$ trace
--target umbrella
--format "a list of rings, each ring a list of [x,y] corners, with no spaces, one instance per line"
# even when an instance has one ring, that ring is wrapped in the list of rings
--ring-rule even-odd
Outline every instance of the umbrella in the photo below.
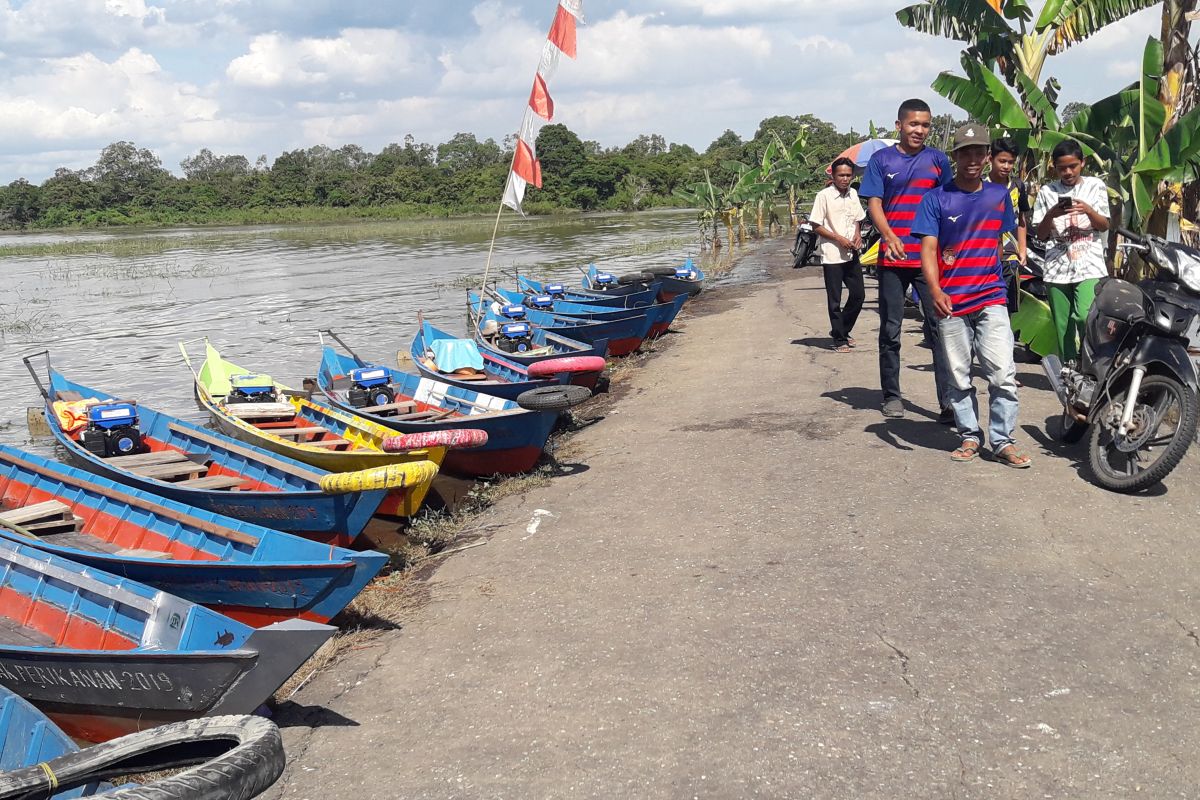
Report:
[[[855,164],[859,172],[866,167],[872,155],[880,150],[897,144],[897,140],[891,139],[880,139],[876,138],[864,141],[851,146],[838,155],[837,158],[850,158]],[[831,174],[832,169],[829,165],[826,170],[827,174]]]

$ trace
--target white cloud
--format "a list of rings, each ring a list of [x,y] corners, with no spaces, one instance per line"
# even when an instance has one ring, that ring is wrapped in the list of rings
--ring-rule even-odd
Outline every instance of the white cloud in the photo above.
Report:
[[[336,37],[292,39],[275,33],[256,36],[250,43],[248,53],[234,59],[226,68],[226,75],[234,84],[261,89],[308,87],[338,87],[386,85],[413,72],[422,63],[422,55],[409,37],[399,31],[378,29],[346,29]]]
[[[89,49],[120,53],[130,47],[187,42],[190,37],[187,27],[170,23],[163,8],[147,5],[144,0],[33,0],[15,5],[9,0],[0,1],[0,48],[12,54],[37,57],[73,55]]]

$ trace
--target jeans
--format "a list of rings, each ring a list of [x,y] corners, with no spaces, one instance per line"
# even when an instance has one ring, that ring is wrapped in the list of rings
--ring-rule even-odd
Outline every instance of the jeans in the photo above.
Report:
[[[982,446],[983,436],[978,415],[976,391],[971,378],[972,360],[977,356],[990,386],[989,443],[995,453],[1014,442],[1013,436],[1018,416],[1016,373],[1013,357],[1014,340],[1006,305],[993,305],[963,316],[941,319],[938,324],[941,331],[941,342],[950,376],[949,395],[958,430],[964,440],[973,440]]]
[[[900,383],[900,349],[905,297],[910,286],[916,286],[924,319],[923,328],[927,340],[932,348],[935,383],[939,409],[949,407],[948,393],[949,375],[941,349],[939,327],[933,322],[936,318],[930,292],[920,269],[880,267],[878,271],[880,327],[879,338],[879,358],[880,378],[884,401],[901,398]]]
[[[1048,299],[1057,338],[1059,354],[1064,362],[1075,360],[1078,356],[1079,341],[1084,331],[1088,314],[1093,303],[1098,279],[1088,279],[1078,283],[1066,284],[1046,284]]]
[[[857,257],[848,262],[824,264],[823,271],[826,290],[831,336],[838,345],[847,342],[860,313],[865,299],[865,289],[861,265]],[[843,284],[848,291],[845,307],[841,306],[842,290]]]

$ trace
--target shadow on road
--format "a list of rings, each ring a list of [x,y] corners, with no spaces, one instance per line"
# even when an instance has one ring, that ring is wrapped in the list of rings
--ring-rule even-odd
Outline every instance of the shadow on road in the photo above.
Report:
[[[1046,418],[1042,427],[1032,424],[1025,424],[1020,427],[1042,450],[1046,456],[1063,458],[1069,461],[1081,480],[1092,484],[1089,463],[1088,440],[1086,436],[1082,442],[1071,444],[1060,441],[1046,432],[1055,431],[1061,420],[1057,415]],[[1143,497],[1160,497],[1166,495],[1168,491],[1166,484],[1160,483],[1138,494]]]
[[[960,440],[953,430],[934,421],[906,419],[892,419],[871,424],[864,428],[866,432],[874,434],[882,441],[899,450],[910,451],[921,448],[950,453],[960,444]]]

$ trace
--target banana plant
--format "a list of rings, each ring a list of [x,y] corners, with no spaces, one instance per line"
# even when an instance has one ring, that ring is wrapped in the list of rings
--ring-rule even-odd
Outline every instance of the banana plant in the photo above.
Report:
[[[768,173],[763,175],[762,179],[784,189],[787,197],[790,224],[793,228],[799,223],[797,207],[799,189],[811,180],[813,172],[811,156],[807,152],[808,146],[807,131],[802,129],[791,143],[786,145],[776,131],[771,132],[777,158],[773,162]]]
[[[1057,54],[1137,12],[1157,5],[1162,0],[1046,0],[1036,15],[1029,0],[925,0],[897,11],[897,19],[903,26],[928,34],[965,42],[966,55],[998,69],[1010,86],[1017,87],[1020,75],[1037,84],[1049,56]]]
[[[705,249],[711,244],[713,250],[720,249],[721,243],[718,231],[717,222],[726,204],[723,194],[713,184],[708,169],[703,171],[704,180],[675,190],[673,195],[697,210],[697,219],[701,240],[701,250]],[[728,239],[732,245],[732,230]]]

